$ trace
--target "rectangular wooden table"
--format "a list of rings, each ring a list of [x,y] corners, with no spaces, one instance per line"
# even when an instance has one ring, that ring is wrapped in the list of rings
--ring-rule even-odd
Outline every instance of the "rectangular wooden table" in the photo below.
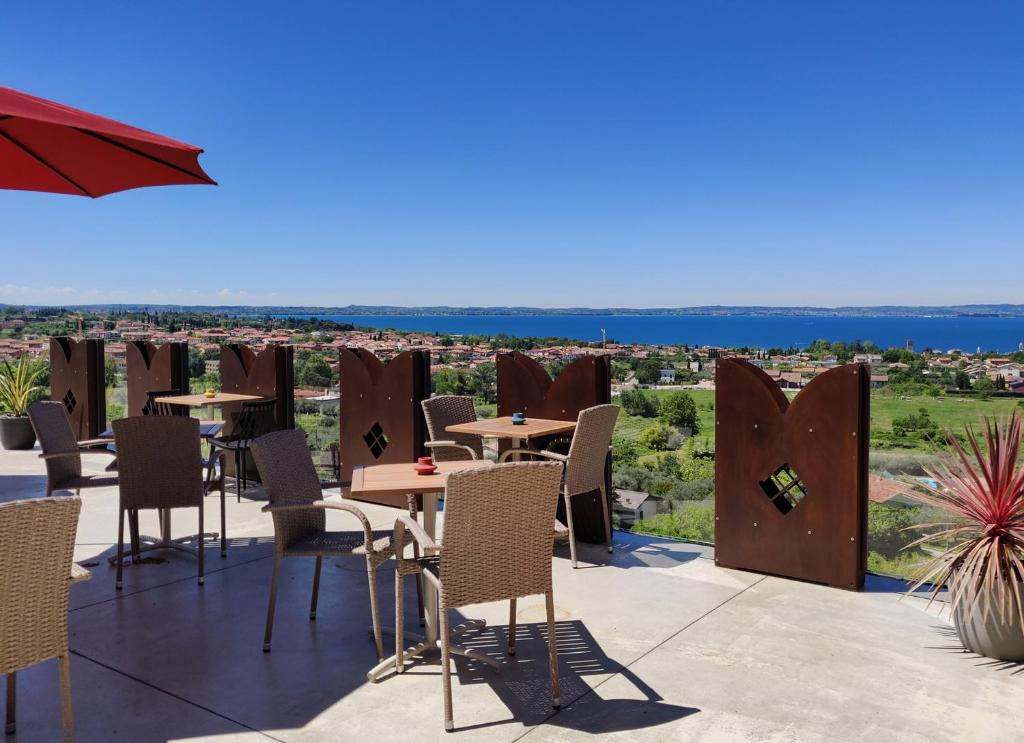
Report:
[[[527,418],[523,424],[513,424],[510,416],[490,419],[482,419],[472,422],[452,425],[446,427],[446,432],[475,435],[512,440],[514,446],[518,446],[521,441],[528,441],[533,438],[538,438],[565,433],[575,432],[576,421],[534,418]]]
[[[413,463],[354,466],[349,494],[354,498],[361,496],[402,496],[419,493],[423,498],[423,528],[431,539],[436,539],[436,519],[438,496],[445,491],[447,476],[454,472],[491,467],[493,463],[488,460],[437,462],[438,471],[430,475],[420,475],[415,472]],[[437,595],[430,582],[425,580],[423,584],[426,625],[426,635],[418,644],[407,651],[409,655],[422,655],[428,650],[438,648],[437,607]],[[394,669],[395,657],[391,656],[372,669],[367,673],[369,680],[375,680],[382,674]],[[471,620],[457,627],[455,632],[482,627],[482,620]],[[452,645],[451,651],[475,657],[474,651]]]

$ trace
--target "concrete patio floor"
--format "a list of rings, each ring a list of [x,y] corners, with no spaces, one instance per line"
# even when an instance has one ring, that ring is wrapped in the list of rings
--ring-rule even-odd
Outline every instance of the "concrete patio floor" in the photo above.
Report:
[[[194,558],[178,553],[153,553],[157,560],[125,568],[125,589],[117,593],[107,557],[113,550],[117,519],[117,488],[85,491],[75,556],[94,576],[71,590],[72,685],[77,739],[83,743],[115,741],[345,741],[349,740],[570,741],[606,735],[623,741],[1019,741],[1024,708],[1024,670],[962,652],[946,618],[917,597],[901,600],[902,583],[871,577],[865,592],[855,593],[715,567],[710,548],[618,533],[613,556],[598,547],[582,546],[580,570],[570,570],[566,549],[558,546],[553,559],[563,708],[550,709],[542,596],[519,601],[518,654],[506,657],[507,604],[472,607],[465,615],[488,620],[486,630],[466,636],[465,643],[506,660],[503,672],[457,656],[453,686],[456,732],[444,734],[439,666],[436,658],[371,684],[364,673],[374,665],[364,564],[358,560],[325,561],[317,621],[307,619],[313,560],[289,559],[284,564],[271,654],[261,650],[272,554],[272,525],[258,498],[228,501],[229,557],[208,548],[206,585],[197,586]],[[56,662],[50,661],[18,673],[18,732],[6,740],[32,743],[61,739]],[[0,452],[0,501],[43,496],[46,478],[35,452]],[[393,572],[385,567],[379,573],[384,624],[393,626]],[[195,511],[176,511],[175,536],[196,531]],[[375,528],[390,527],[394,513],[385,507],[365,507]],[[217,496],[206,499],[206,529],[220,528]],[[415,592],[408,585],[407,623],[415,623]],[[143,514],[142,531],[156,533],[155,515]],[[334,514],[336,529],[353,524]]]

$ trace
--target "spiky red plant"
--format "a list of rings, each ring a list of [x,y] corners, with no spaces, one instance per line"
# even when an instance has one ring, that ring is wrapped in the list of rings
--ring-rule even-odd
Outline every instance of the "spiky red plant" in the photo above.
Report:
[[[966,427],[967,448],[950,432],[946,432],[951,454],[949,461],[928,473],[936,482],[936,487],[929,487],[931,501],[958,517],[954,523],[928,524],[922,528],[942,528],[917,540],[906,549],[927,543],[948,545],[921,567],[911,591],[931,582],[933,600],[944,584],[949,583],[952,607],[966,609],[969,615],[980,608],[986,618],[993,609],[1004,622],[1013,616],[1013,608],[1024,618],[1024,600],[1020,584],[1024,577],[1024,469],[1019,460],[1023,432],[1021,419],[1015,411],[1008,420],[984,419],[984,449],[971,426]]]

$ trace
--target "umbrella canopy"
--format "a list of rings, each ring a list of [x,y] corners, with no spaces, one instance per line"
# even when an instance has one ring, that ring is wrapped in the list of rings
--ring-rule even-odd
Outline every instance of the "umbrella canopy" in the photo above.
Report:
[[[200,148],[109,119],[0,86],[0,188],[7,189],[51,192],[96,197],[128,189],[148,186],[190,184],[215,184],[198,163]]]

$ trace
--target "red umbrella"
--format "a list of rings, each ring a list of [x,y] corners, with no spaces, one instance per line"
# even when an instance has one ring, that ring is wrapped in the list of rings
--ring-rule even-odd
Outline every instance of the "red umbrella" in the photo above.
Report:
[[[137,187],[184,184],[216,184],[202,169],[197,160],[203,149],[109,119],[0,86],[0,188],[7,189],[52,192],[96,197]]]

